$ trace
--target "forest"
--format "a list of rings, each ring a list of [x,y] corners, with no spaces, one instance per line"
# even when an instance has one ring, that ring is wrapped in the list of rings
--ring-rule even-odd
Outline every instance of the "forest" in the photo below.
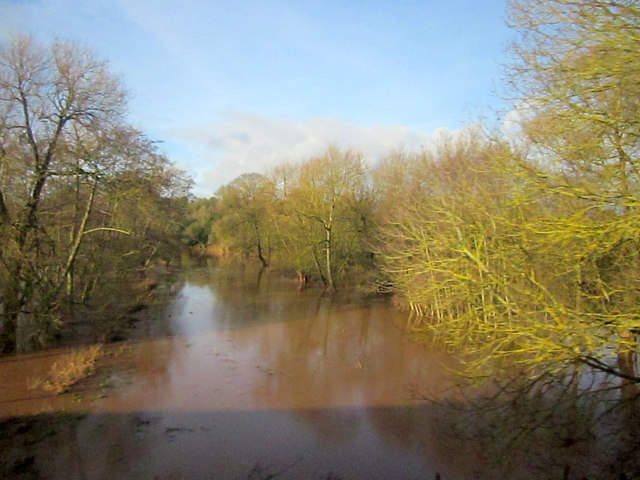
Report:
[[[50,344],[74,315],[102,314],[118,300],[121,287],[139,282],[146,269],[181,249],[236,259],[290,272],[302,287],[308,282],[321,284],[328,293],[355,286],[373,293],[391,294],[397,306],[409,312],[411,325],[425,341],[438,341],[466,356],[466,374],[484,378],[500,366],[518,365],[531,379],[583,367],[609,374],[630,385],[640,383],[636,365],[640,327],[640,112],[640,6],[636,0],[514,0],[509,3],[508,20],[518,37],[510,47],[504,82],[511,108],[496,125],[477,121],[456,132],[440,135],[419,151],[397,150],[377,163],[344,146],[327,146],[324,154],[281,165],[269,172],[243,174],[206,199],[190,197],[190,179],[170,162],[144,134],[126,124],[126,94],[118,79],[91,52],[61,41],[45,47],[24,36],[0,52],[0,348],[6,353],[29,351]]]

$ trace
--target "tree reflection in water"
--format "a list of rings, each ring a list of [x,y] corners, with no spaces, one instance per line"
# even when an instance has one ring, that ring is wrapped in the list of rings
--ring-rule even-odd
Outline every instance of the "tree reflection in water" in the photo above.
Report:
[[[455,443],[473,446],[472,453],[486,470],[482,473],[478,472],[480,478],[611,479],[625,479],[640,478],[640,438],[637,434],[640,423],[638,408],[640,398],[635,387],[632,396],[629,386],[614,382],[600,374],[582,369],[575,369],[572,374],[562,378],[543,376],[533,381],[516,377],[493,383],[492,392],[462,400],[431,401],[436,414],[432,414],[432,422],[428,427],[436,430],[440,436],[449,437],[449,442],[441,441],[424,448],[446,449],[439,454],[459,450]]]

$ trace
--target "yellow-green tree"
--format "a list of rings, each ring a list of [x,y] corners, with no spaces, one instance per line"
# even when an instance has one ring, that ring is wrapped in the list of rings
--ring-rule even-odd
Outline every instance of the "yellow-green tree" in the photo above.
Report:
[[[287,181],[279,182],[282,188],[279,227],[281,242],[296,252],[297,266],[303,270],[313,268],[322,280],[329,291],[336,290],[336,273],[342,271],[348,266],[354,263],[355,257],[362,249],[361,241],[366,227],[367,211],[367,201],[365,193],[365,169],[363,157],[360,153],[351,150],[343,151],[335,147],[330,147],[323,155],[305,161],[291,172]]]
[[[638,213],[638,114],[640,58],[638,3],[630,1],[512,1],[509,16],[521,36],[512,49],[514,56],[509,76],[522,116],[522,137],[515,147],[487,137],[466,134],[438,145],[430,160],[429,175],[422,175],[419,189],[415,179],[402,178],[407,191],[416,192],[384,230],[386,267],[399,292],[423,318],[422,324],[454,347],[468,351],[475,374],[494,359],[519,363],[533,375],[562,370],[569,365],[585,364],[635,383],[639,378],[633,367],[639,325]],[[388,162],[386,175],[399,174]],[[402,189],[388,189],[392,195],[402,195]]]
[[[527,165],[522,165],[522,177],[527,179],[532,197],[537,197],[540,205],[556,204],[562,206],[528,225],[528,237],[534,241],[538,255],[556,260],[554,288],[539,284],[539,295],[544,296],[552,325],[564,330],[577,360],[633,381],[638,381],[638,374],[631,369],[633,352],[638,348],[635,332],[640,328],[638,257],[639,238],[638,205],[638,153],[640,145],[640,56],[640,5],[637,1],[555,0],[551,1],[513,1],[510,7],[510,20],[521,36],[511,49],[515,55],[508,74],[516,96],[528,107],[521,127],[531,146]],[[619,351],[619,362],[614,366],[608,359],[611,349]],[[557,293],[562,286],[563,296]]]
[[[263,268],[269,265],[272,232],[270,226],[271,211],[275,195],[273,182],[266,176],[256,173],[248,173],[240,176],[227,185],[223,186],[216,192],[216,196],[219,200],[217,207],[219,216],[214,227],[214,231],[219,241],[223,242],[226,249],[236,250],[244,254],[253,255],[259,260]]]
[[[520,182],[503,170],[511,152],[504,143],[491,140],[477,128],[469,128],[455,135],[442,137],[432,148],[419,154],[395,154],[381,164],[376,174],[376,186],[381,195],[380,216],[380,252],[385,270],[401,303],[410,308],[417,317],[416,326],[442,339],[457,350],[473,353],[475,359],[491,360],[496,347],[508,337],[507,332],[521,321],[516,315],[519,288],[523,282],[521,271],[525,260],[517,233],[517,218],[522,215],[521,207],[515,203]]]

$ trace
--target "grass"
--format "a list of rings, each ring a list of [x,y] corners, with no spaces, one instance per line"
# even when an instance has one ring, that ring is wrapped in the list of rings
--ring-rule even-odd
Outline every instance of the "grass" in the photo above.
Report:
[[[66,392],[74,385],[81,380],[90,376],[94,373],[97,361],[103,354],[103,348],[99,345],[78,349],[69,352],[53,363],[49,372],[45,379],[35,379],[32,383],[31,388],[38,388],[58,394]]]

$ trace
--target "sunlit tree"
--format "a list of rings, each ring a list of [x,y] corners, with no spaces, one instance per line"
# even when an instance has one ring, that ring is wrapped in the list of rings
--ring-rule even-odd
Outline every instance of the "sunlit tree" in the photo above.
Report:
[[[176,195],[185,195],[189,184],[141,133],[126,125],[124,118],[126,98],[119,80],[109,73],[107,65],[88,51],[72,44],[57,42],[43,47],[28,37],[18,37],[0,51],[0,214],[2,245],[0,256],[1,301],[0,348],[5,351],[22,350],[44,344],[60,326],[62,305],[77,302],[76,293],[88,291],[95,278],[105,278],[90,257],[102,258],[105,264],[118,264],[124,254],[128,260],[147,259],[158,249],[148,243],[151,221],[159,221],[153,210]],[[134,222],[136,208],[146,203],[146,221]],[[103,248],[97,257],[92,249]],[[124,250],[114,248],[122,241]]]
[[[512,1],[510,17],[520,36],[514,46],[509,78],[522,115],[522,139],[515,145],[483,135],[465,133],[436,146],[436,150],[405,161],[410,170],[426,160],[428,173],[409,178],[389,160],[380,171],[387,196],[407,199],[384,231],[386,267],[400,296],[421,316],[420,326],[441,337],[454,348],[468,353],[472,370],[478,374],[495,361],[519,364],[534,376],[584,364],[635,383],[639,379],[633,367],[638,327],[638,180],[638,100],[639,44],[638,3],[629,1]]]
[[[575,359],[622,377],[638,380],[631,357],[638,346],[635,333],[640,326],[638,307],[640,282],[638,256],[638,201],[638,155],[640,144],[640,56],[640,3],[630,0],[555,0],[551,1],[513,1],[510,6],[510,19],[520,36],[512,49],[514,57],[508,74],[517,100],[528,106],[521,128],[531,143],[527,165],[522,166],[522,177],[529,181],[531,195],[562,206],[531,225],[529,237],[535,239],[539,253],[557,262],[556,284],[573,291],[562,296],[540,282],[540,292],[549,304],[550,324],[570,338]],[[607,359],[610,349],[618,349],[620,362],[615,367]]]
[[[214,230],[218,240],[225,244],[225,248],[239,251],[245,254],[252,255],[260,261],[262,267],[267,267],[269,263],[272,233],[270,223],[271,212],[275,194],[273,182],[266,176],[256,173],[248,173],[240,176],[227,185],[220,188],[216,193],[218,200],[218,212],[220,216],[215,225]]]
[[[303,235],[289,235],[291,241],[299,244],[313,257],[317,272],[330,292],[336,289],[336,273],[346,266],[352,259],[354,253],[358,248],[352,240],[362,226],[362,217],[354,217],[355,206],[362,198],[365,176],[365,169],[362,155],[352,150],[342,151],[335,147],[331,147],[321,156],[305,161],[300,166],[294,183],[290,186],[286,199],[286,214],[290,220],[288,228]]]

